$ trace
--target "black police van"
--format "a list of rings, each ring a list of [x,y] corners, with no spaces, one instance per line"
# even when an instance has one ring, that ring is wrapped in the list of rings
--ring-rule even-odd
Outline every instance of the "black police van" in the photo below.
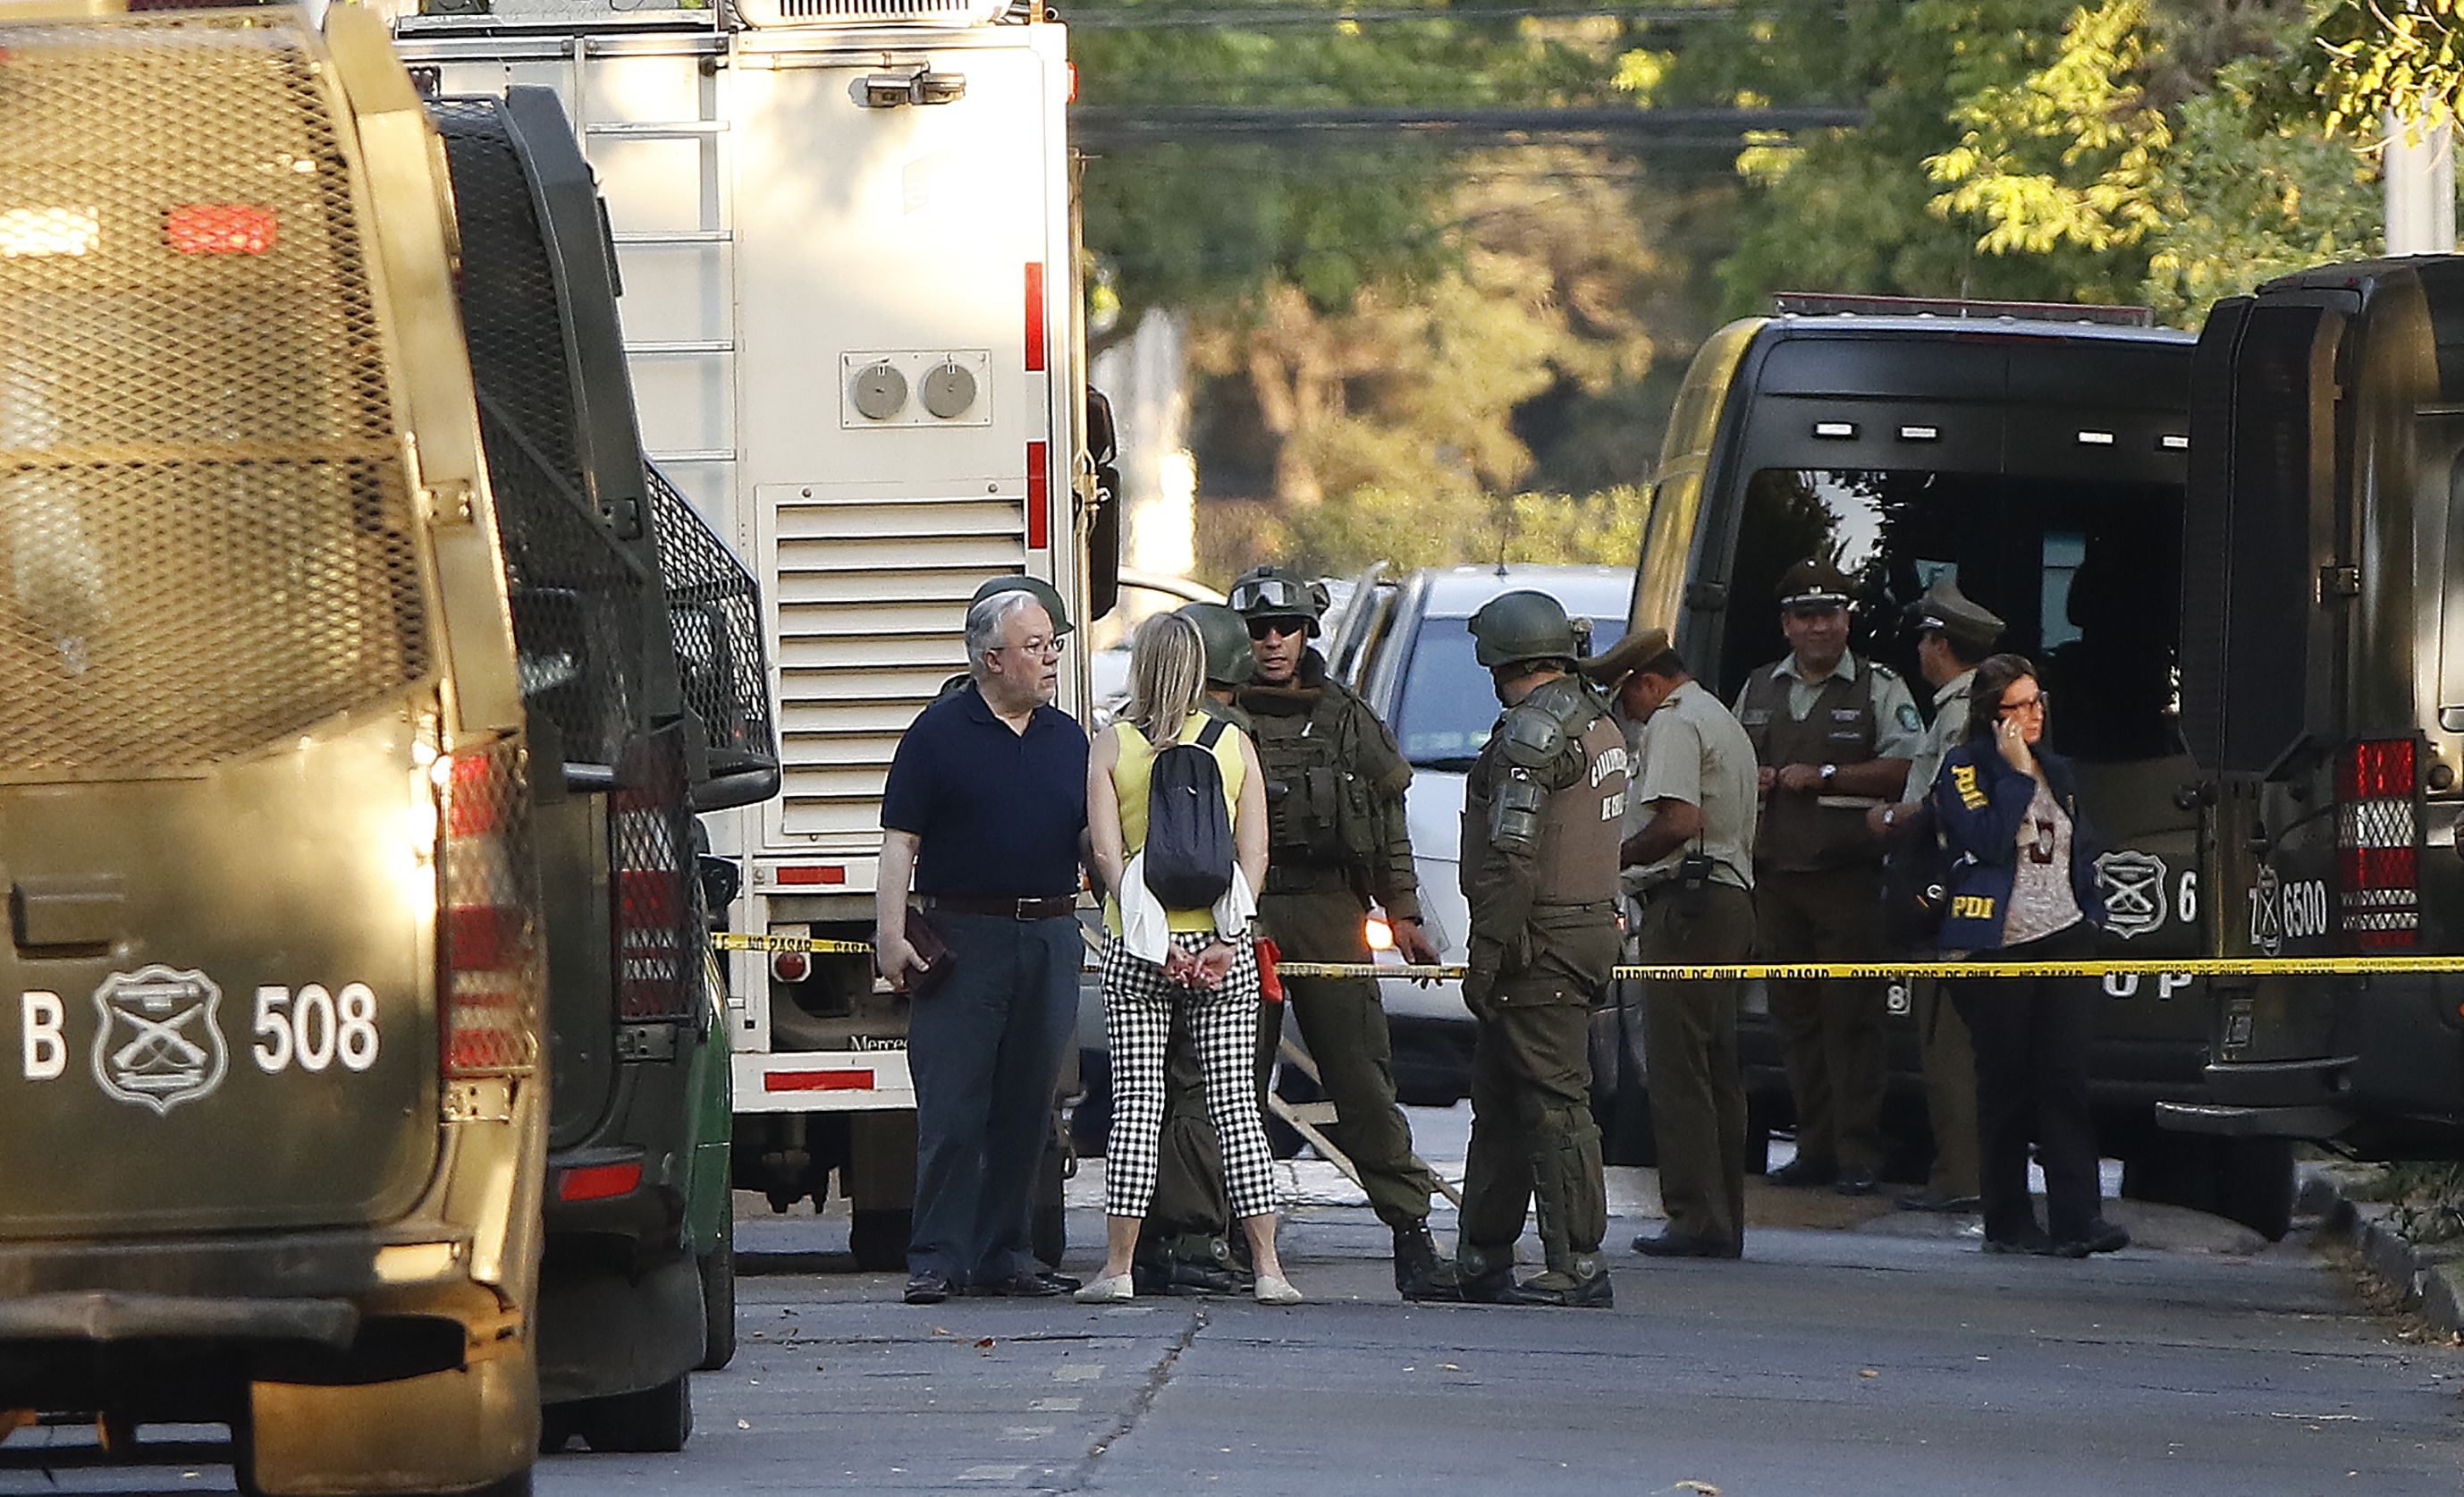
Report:
[[[2193,458],[2183,544],[2201,562],[2185,578],[2183,727],[2200,770],[2219,917],[2211,933],[2218,957],[2401,956],[2464,953],[2464,846],[2457,839],[2464,741],[2464,261],[2448,256],[2338,264],[2295,274],[2216,305],[2200,339],[2194,371]],[[2314,1138],[2379,1157],[2464,1156],[2464,976],[2402,973],[2353,977],[2269,976],[2218,982],[2208,1104],[2165,1109],[2164,1122],[2227,1139]]]
[[[2207,896],[2196,856],[2197,819],[2179,795],[2197,771],[2180,743],[2176,689],[2191,339],[2128,308],[1785,296],[1776,314],[1723,327],[1696,355],[1670,417],[1639,563],[1631,622],[1667,627],[1696,674],[1731,702],[1749,671],[1785,654],[1774,593],[1782,570],[1808,555],[1832,558],[1855,582],[1852,650],[1898,669],[1925,712],[1932,692],[1916,671],[1912,642],[1894,627],[1903,606],[1944,575],[2010,622],[2001,646],[2033,658],[2053,699],[2051,744],[2078,760],[2087,808],[2111,848],[2098,864],[2111,916],[2106,954],[2144,959],[2203,953]],[[2208,1024],[2197,983],[2170,977],[2109,979],[2091,1069],[2102,1150],[2124,1160],[2124,1193],[2220,1210],[2274,1235],[2285,1229],[2291,1200],[2290,1153],[2277,1143],[2199,1139],[2154,1127],[2156,1103],[2200,1099]],[[1919,1179],[1929,1150],[1907,994],[1895,983],[1884,1177]],[[1742,1045],[1756,1137],[1791,1120],[1776,1032],[1751,999]]]

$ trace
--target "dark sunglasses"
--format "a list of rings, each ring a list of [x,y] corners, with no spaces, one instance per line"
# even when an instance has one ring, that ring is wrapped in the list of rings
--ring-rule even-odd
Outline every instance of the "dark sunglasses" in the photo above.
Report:
[[[1307,633],[1308,620],[1299,618],[1257,618],[1247,621],[1248,632],[1253,641],[1262,641],[1274,637]]]

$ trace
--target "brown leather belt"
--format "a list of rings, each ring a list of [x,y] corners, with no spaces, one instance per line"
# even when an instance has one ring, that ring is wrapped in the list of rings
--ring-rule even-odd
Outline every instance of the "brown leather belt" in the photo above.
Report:
[[[1075,895],[1010,898],[997,896],[926,895],[921,898],[923,908],[957,914],[1001,917],[1023,921],[1069,916],[1076,911]]]

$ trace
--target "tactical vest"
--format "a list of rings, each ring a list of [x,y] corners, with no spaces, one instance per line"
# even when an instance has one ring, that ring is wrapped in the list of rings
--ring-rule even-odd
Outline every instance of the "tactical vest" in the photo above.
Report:
[[[1766,665],[1749,675],[1738,715],[1761,766],[1863,762],[1876,758],[1878,727],[1874,704],[1875,670],[1861,661],[1856,680],[1827,679],[1802,720],[1790,716],[1791,676]],[[1820,806],[1817,795],[1774,789],[1764,802],[1754,850],[1758,867],[1778,871],[1815,871],[1873,862],[1879,853],[1859,808]]]
[[[1621,729],[1606,715],[1595,717],[1579,736],[1584,774],[1572,784],[1550,795],[1543,807],[1537,847],[1540,877],[1536,897],[1539,903],[1561,905],[1592,904],[1614,899],[1618,892],[1619,847],[1628,786],[1627,747]]]
[[[1260,710],[1249,714],[1265,782],[1270,864],[1346,868],[1364,867],[1379,848],[1378,782],[1409,773],[1397,755],[1388,751],[1375,730],[1353,719],[1367,715],[1367,707],[1329,681],[1308,712],[1285,714]]]

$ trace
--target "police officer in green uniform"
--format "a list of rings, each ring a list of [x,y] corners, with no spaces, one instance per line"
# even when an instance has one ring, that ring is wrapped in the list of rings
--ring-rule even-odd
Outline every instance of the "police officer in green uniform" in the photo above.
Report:
[[[1360,697],[1328,675],[1324,659],[1307,641],[1318,631],[1320,603],[1305,581],[1268,565],[1238,579],[1228,601],[1245,619],[1258,677],[1238,698],[1251,719],[1268,795],[1269,862],[1259,922],[1288,960],[1367,963],[1366,916],[1373,904],[1384,909],[1399,954],[1414,963],[1436,963],[1440,955],[1423,930],[1403,805],[1411,770],[1386,727]],[[1338,1116],[1331,1139],[1354,1165],[1379,1218],[1392,1230],[1397,1288],[1407,1299],[1455,1298],[1454,1268],[1439,1256],[1425,1223],[1437,1179],[1414,1155],[1410,1130],[1397,1102],[1388,1028],[1376,983],[1364,978],[1287,980],[1287,1001]]]
[[[1160,1135],[1156,1185],[1140,1234],[1133,1269],[1139,1293],[1167,1293],[1179,1288],[1222,1293],[1243,1292],[1249,1286],[1230,1232],[1230,1210],[1219,1140],[1207,1112],[1199,1059],[1183,1015],[1176,1011],[1166,1052],[1165,1113]],[[1177,610],[1198,626],[1203,647],[1206,679],[1199,709],[1254,737],[1252,722],[1237,703],[1238,690],[1255,680],[1255,665],[1244,619],[1228,605],[1200,602]],[[1280,1005],[1267,1005],[1261,1024],[1280,1026]]]
[[[1472,921],[1464,1000],[1479,1022],[1472,1085],[1473,1115],[1457,1253],[1463,1298],[1480,1302],[1599,1307],[1611,1305],[1614,1293],[1600,1245],[1607,1225],[1600,1136],[1590,1107],[1590,1013],[1612,975],[1620,943],[1616,911],[1620,830],[1627,791],[1628,745],[1606,703],[1573,671],[1580,649],[1563,606],[1543,593],[1514,590],[1491,599],[1470,620],[1477,651],[1505,709],[1466,781],[1461,871]],[[1512,1276],[1513,1248],[1535,1196],[1546,1271],[1517,1285]]]
[[[1755,748],[1765,801],[1754,850],[1759,953],[1764,959],[1783,962],[1872,960],[1880,957],[1881,846],[1865,826],[1863,810],[1902,794],[1909,762],[1923,744],[1923,720],[1905,685],[1894,671],[1848,652],[1850,582],[1835,564],[1815,557],[1788,567],[1776,589],[1790,655],[1749,673],[1734,712]],[[1802,1186],[1831,1184],[1849,1196],[1874,1193],[1881,1161],[1880,1113],[1885,1081],[1884,988],[1872,980],[1804,980],[1771,982],[1768,991],[1797,1119],[1796,1158],[1770,1176],[1776,1184]]]
[[[1621,853],[1626,890],[1641,910],[1629,934],[1637,961],[1647,964],[1726,965],[1750,960],[1755,937],[1751,854],[1760,803],[1755,751],[1735,717],[1691,676],[1663,629],[1632,632],[1604,654],[1582,662],[1583,673],[1615,692],[1621,717],[1638,728]],[[1639,984],[1650,1106],[1666,1228],[1633,1241],[1645,1256],[1740,1257],[1743,1249],[1746,1101],[1739,1067],[1738,1016],[1742,983],[1732,980],[1654,980]]]
[[[2002,619],[1965,595],[1947,573],[1902,613],[1917,635],[1919,671],[1933,689],[1933,716],[1922,748],[1913,759],[1898,803],[1869,812],[1869,827],[1888,844],[1903,836],[1924,834],[1925,827],[1907,825],[1929,789],[1945,757],[1967,734],[1970,691],[1978,665],[1992,652],[2006,626]],[[1910,984],[1935,1152],[1926,1185],[1901,1198],[1904,1209],[1955,1212],[1979,1210],[1979,1143],[1973,1051],[1966,1025],[1938,979],[1916,979]]]

